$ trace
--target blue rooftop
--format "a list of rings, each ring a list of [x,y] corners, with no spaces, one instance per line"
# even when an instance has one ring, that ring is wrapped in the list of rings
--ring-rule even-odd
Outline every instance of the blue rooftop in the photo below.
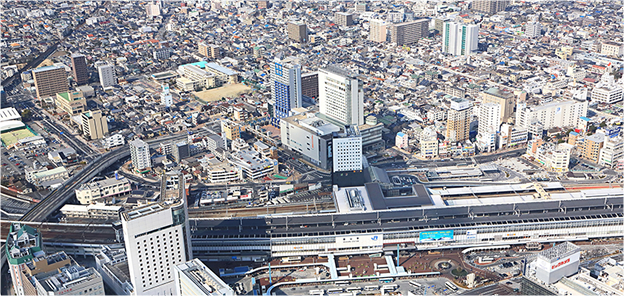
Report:
[[[590,121],[590,119],[586,117],[580,117],[580,119],[588,122]]]

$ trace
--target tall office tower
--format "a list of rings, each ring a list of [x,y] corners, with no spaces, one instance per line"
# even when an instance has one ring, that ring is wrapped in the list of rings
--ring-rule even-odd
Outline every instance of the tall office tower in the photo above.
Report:
[[[381,43],[386,42],[387,36],[387,25],[385,21],[376,19],[373,19],[369,21],[370,28],[369,37],[369,41],[379,42]]]
[[[423,38],[428,36],[429,19],[420,19],[415,21],[396,24],[391,25],[390,29],[391,35],[391,42],[392,42],[398,45],[412,44],[418,42],[419,39]]]
[[[160,202],[122,212],[121,219],[128,264],[130,279],[137,295],[176,295],[175,271],[174,267],[192,259],[192,250],[190,246],[190,233],[187,211],[184,176],[178,172],[164,174],[162,178]]]
[[[495,14],[501,11],[504,11],[507,6],[509,5],[510,1],[508,0],[474,0],[472,3],[472,10],[480,12],[487,14]]]
[[[478,49],[478,39],[479,27],[476,25],[468,25],[451,22],[445,22],[443,27],[442,50],[445,53],[456,55],[469,55]]]
[[[480,106],[479,105],[478,126],[477,145],[481,151],[493,152],[496,148],[497,132],[499,131],[499,127],[501,123],[500,118],[501,107],[500,104],[492,103],[487,103]]]
[[[160,16],[161,12],[160,11],[160,5],[157,3],[148,3],[146,6],[146,12],[148,17],[151,17]]]
[[[469,139],[470,125],[471,115],[472,111],[471,102],[467,100],[458,98],[452,98],[450,107],[448,111],[447,120],[446,140],[453,142],[461,142]]]
[[[500,104],[501,108],[500,114],[502,123],[506,123],[511,117],[513,113],[516,100],[514,94],[507,91],[501,90],[498,88],[490,88],[481,94],[481,103],[484,104],[491,103],[495,103]]]
[[[73,74],[75,82],[79,85],[87,84],[89,80],[89,76],[85,56],[81,54],[72,54],[71,57]]]
[[[206,295],[232,296],[236,295],[233,289],[228,285],[198,259],[195,259],[175,266],[176,295],[183,296]]]
[[[357,127],[358,126],[345,126],[345,132],[336,134],[332,140],[333,151],[333,172],[356,171],[360,171],[363,169],[362,156],[362,137]]]
[[[83,133],[87,138],[92,140],[99,139],[103,139],[106,134],[108,134],[108,126],[107,117],[102,115],[102,110],[94,110],[82,113],[82,127]]]
[[[149,146],[147,143],[139,139],[134,140],[129,142],[130,146],[131,158],[133,167],[137,172],[141,172],[148,171],[151,167],[151,162]]]
[[[530,22],[526,24],[525,29],[525,36],[529,38],[532,38],[541,36],[541,24],[538,22]]]
[[[363,105],[364,101],[363,83],[356,76],[337,66],[330,66],[319,70],[319,105],[320,113],[326,116],[331,121],[335,121],[339,124],[344,125],[364,125]]]
[[[288,36],[291,39],[297,42],[304,43],[308,41],[308,37],[307,26],[305,23],[297,22],[289,22],[287,26],[287,30]]]
[[[317,98],[319,94],[319,89],[318,72],[313,72],[311,73],[306,73],[301,75],[301,82],[302,96],[305,96],[311,98]]]
[[[288,117],[291,109],[300,107],[302,106],[301,67],[293,60],[289,58],[284,60],[276,59],[271,66],[271,93],[272,99],[275,103],[274,118],[274,125],[279,126],[279,121],[281,118]]]
[[[67,74],[64,67],[56,66],[47,66],[34,69],[32,73],[35,85],[37,97],[40,99],[42,99],[54,96],[58,93],[68,92],[69,88],[67,78]]]
[[[340,12],[336,12],[334,18],[335,16],[335,23],[339,26],[349,26],[353,25],[353,14],[349,13]]]
[[[165,106],[166,107],[171,107],[173,104],[172,94],[171,96],[169,85],[165,83],[161,85],[162,89],[160,97],[161,97],[161,105]]]
[[[110,65],[104,62],[98,62],[96,63],[96,67],[98,70],[99,77],[100,83],[102,88],[105,88],[113,86],[117,84],[117,79],[114,67],[113,65]]]
[[[38,230],[26,225],[22,225],[18,223],[15,223],[10,225],[8,238],[7,236],[5,245],[7,261],[13,285],[14,293],[19,296],[37,294],[30,291],[25,291],[25,286],[27,287],[28,278],[23,274],[27,267],[27,263],[31,262],[35,258],[39,258],[46,255],[42,250],[42,244],[41,235]]]

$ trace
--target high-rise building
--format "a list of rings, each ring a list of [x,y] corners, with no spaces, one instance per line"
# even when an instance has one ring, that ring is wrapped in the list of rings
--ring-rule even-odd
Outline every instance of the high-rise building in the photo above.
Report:
[[[211,270],[207,267],[198,259],[193,259],[193,260],[180,264],[176,265],[174,269],[175,273],[176,291],[176,295],[183,296],[205,295],[210,296],[234,296],[235,294],[234,290],[221,279]]]
[[[410,22],[400,23],[391,25],[390,29],[391,35],[391,42],[392,42],[398,45],[414,44],[420,39],[428,36],[429,19],[421,19]]]
[[[335,121],[340,125],[364,125],[363,105],[364,101],[363,83],[357,77],[346,70],[335,66],[330,66],[319,70],[319,105],[320,113],[327,117],[331,121]]]
[[[288,36],[291,39],[297,42],[304,43],[308,41],[308,37],[307,26],[305,23],[297,22],[289,22],[287,26],[287,30]]]
[[[530,130],[531,123],[538,121],[540,122],[539,130],[550,129],[554,127],[578,127],[580,122],[581,118],[587,116],[588,105],[588,101],[566,100],[564,101],[556,101],[548,103],[544,105],[533,106],[529,106],[524,102],[518,104],[516,110],[516,119],[515,123],[518,128]]]
[[[499,104],[501,106],[501,110],[500,114],[501,118],[501,122],[506,122],[510,119],[512,114],[513,114],[514,108],[516,102],[514,94],[497,88],[490,88],[481,94],[482,104],[493,103]]]
[[[479,106],[478,125],[477,145],[482,152],[493,152],[497,147],[497,133],[501,124],[500,117],[501,108],[500,104],[494,103],[487,103]]]
[[[151,167],[151,160],[149,146],[147,143],[139,139],[134,140],[129,142],[130,146],[131,158],[133,167],[137,172],[141,172],[148,171]]]
[[[122,212],[121,219],[128,264],[129,276],[136,295],[176,295],[175,266],[183,263],[192,259],[192,253],[186,200],[184,176],[180,172],[165,173],[162,178],[160,202]]]
[[[537,22],[528,22],[525,26],[525,37],[532,38],[541,36],[541,23]]]
[[[222,57],[221,55],[220,48],[218,45],[213,44],[209,44],[202,42],[201,41],[198,45],[198,50],[201,55],[214,59],[218,59]]]
[[[335,23],[339,26],[349,26],[353,25],[353,14],[349,13],[340,12],[336,12],[334,17],[335,19]]]
[[[239,138],[240,138],[240,126],[237,124],[233,122],[225,120],[221,120],[221,127],[222,133],[226,140],[231,141],[233,141]]]
[[[160,5],[157,3],[148,3],[146,6],[146,12],[148,17],[151,17],[160,16],[161,12],[160,11]]]
[[[305,96],[311,98],[317,98],[319,94],[319,89],[318,72],[312,72],[310,73],[305,73],[301,75],[301,84],[302,96]]]
[[[113,86],[117,84],[117,79],[114,67],[113,65],[110,65],[104,62],[99,62],[95,64],[98,71],[101,88],[105,88]]]
[[[386,42],[387,36],[387,25],[385,21],[376,19],[373,19],[369,21],[370,28],[369,37],[369,41],[379,42],[381,43]]]
[[[624,158],[624,139],[618,136],[611,138],[606,136],[602,149],[601,147],[600,154],[598,164],[604,166],[614,168],[618,160]]]
[[[69,89],[67,78],[67,74],[64,67],[56,66],[47,66],[34,69],[32,73],[35,85],[37,97],[41,99],[52,97],[59,93],[67,92]]]
[[[89,76],[85,56],[81,54],[72,54],[71,57],[73,74],[75,82],[79,85],[87,84],[89,80]]]
[[[581,158],[597,163],[599,160],[600,152],[603,147],[605,140],[605,135],[598,133],[587,137],[586,136],[583,140],[579,145],[579,153]]]
[[[442,52],[457,55],[469,55],[478,49],[478,37],[479,27],[473,24],[469,25],[452,22],[446,22],[443,27],[442,36],[443,34],[442,43]]]
[[[165,83],[161,85],[162,90],[161,93],[160,97],[161,99],[161,105],[165,106],[166,107],[171,107],[173,104],[173,100],[172,96],[170,92],[169,85]]]
[[[80,114],[86,110],[86,99],[81,91],[75,92],[67,92],[57,93],[55,102],[57,110],[67,112],[71,116]]]
[[[471,102],[467,100],[458,98],[452,98],[450,107],[448,111],[447,119],[446,134],[446,140],[450,142],[461,142],[469,139],[470,125],[471,116],[472,110]]]
[[[182,141],[175,142],[174,140],[171,144],[172,154],[176,162],[179,163],[183,159],[190,157],[190,147],[187,141],[184,140]]]
[[[345,126],[345,130],[344,133],[336,133],[332,140],[333,152],[333,172],[356,171],[360,171],[363,169],[362,156],[362,138],[357,126]]]
[[[102,115],[102,110],[93,110],[82,113],[82,129],[83,133],[87,138],[92,140],[99,139],[103,139],[108,132],[108,126],[107,117]]]
[[[504,10],[509,5],[510,1],[508,0],[474,0],[472,3],[472,10],[486,14],[490,14],[492,15]]]
[[[288,117],[291,110],[302,106],[302,87],[301,66],[291,59],[279,60],[281,59],[276,59],[271,65],[271,93],[272,99],[275,103],[274,116],[274,125],[278,126],[280,118]]]

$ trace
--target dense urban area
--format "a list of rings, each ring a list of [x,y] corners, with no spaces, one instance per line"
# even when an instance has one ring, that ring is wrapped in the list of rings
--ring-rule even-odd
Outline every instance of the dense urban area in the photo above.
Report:
[[[615,296],[624,294],[624,91],[624,1],[436,0],[386,1],[222,0],[64,1],[0,1],[1,103],[0,113],[1,151],[1,295],[535,295],[584,295]]]

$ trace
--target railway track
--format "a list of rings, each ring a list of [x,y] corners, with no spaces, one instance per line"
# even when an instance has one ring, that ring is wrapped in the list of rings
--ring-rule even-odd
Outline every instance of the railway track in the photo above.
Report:
[[[276,206],[264,207],[242,208],[206,210],[196,209],[189,209],[189,218],[214,218],[237,217],[252,217],[265,215],[289,213],[295,212],[316,211],[320,211],[335,210],[334,203],[332,202],[317,202],[315,207],[312,203],[305,205],[292,205]]]

